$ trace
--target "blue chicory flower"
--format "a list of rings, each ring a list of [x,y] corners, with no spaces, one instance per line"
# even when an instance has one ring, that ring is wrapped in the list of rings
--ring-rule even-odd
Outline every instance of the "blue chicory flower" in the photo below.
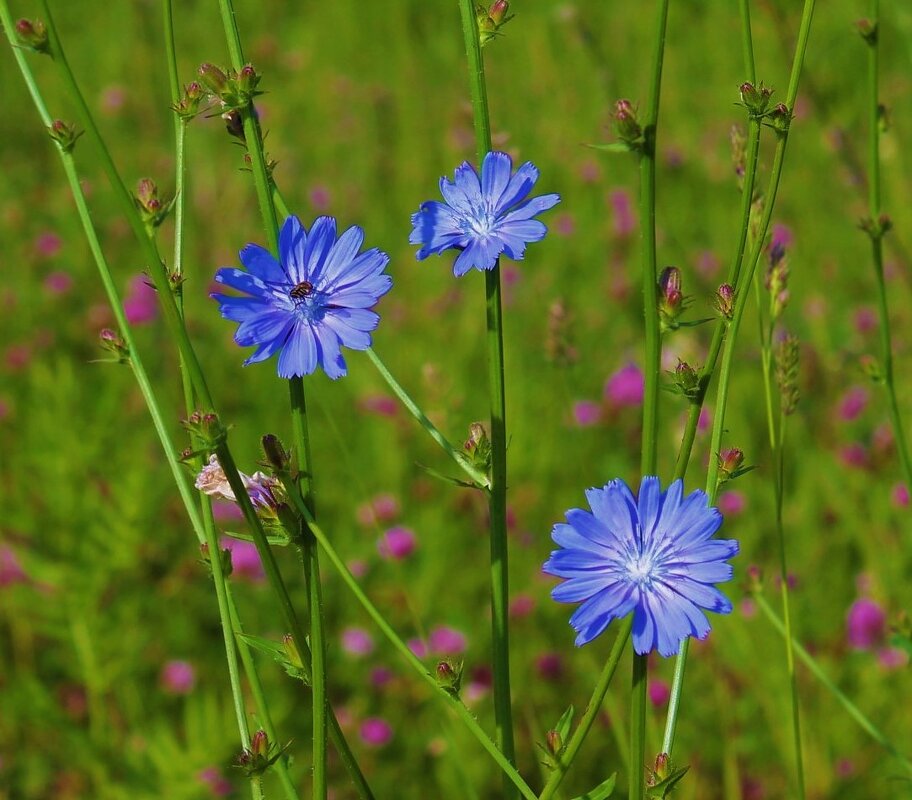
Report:
[[[379,315],[370,310],[391,287],[391,278],[383,272],[390,258],[376,247],[359,254],[364,238],[363,229],[353,225],[336,239],[336,219],[324,216],[317,217],[308,233],[296,216],[288,216],[282,228],[279,240],[279,261],[267,249],[250,243],[240,251],[239,257],[247,271],[234,268],[219,269],[214,280],[249,296],[210,295],[219,302],[222,316],[239,324],[234,339],[241,346],[258,346],[245,365],[265,360],[279,351],[278,373],[281,378],[303,377],[321,366],[331,379],[346,375],[346,365],[339,346],[363,351],[371,346],[371,332],[379,323]]]
[[[547,231],[546,225],[532,218],[557,204],[561,198],[556,194],[548,194],[525,200],[539,176],[539,170],[530,162],[523,163],[512,175],[512,160],[505,152],[489,152],[484,159],[480,176],[468,161],[455,169],[454,183],[442,176],[439,188],[446,202],[426,201],[412,217],[413,228],[409,241],[422,247],[417,254],[419,261],[452,248],[462,250],[454,264],[454,274],[461,277],[473,267],[479,270],[492,270],[502,253],[515,260],[522,260],[527,243],[541,241]]]
[[[731,603],[713,584],[731,580],[733,567],[724,562],[739,551],[738,541],[712,538],[723,521],[718,509],[709,506],[707,495],[699,490],[683,497],[683,483],[679,478],[663,493],[657,477],[644,477],[637,500],[622,480],[613,480],[601,489],[593,488],[585,492],[592,512],[572,508],[566,515],[567,523],[554,525],[551,538],[563,549],[553,551],[543,568],[545,572],[566,580],[552,590],[552,597],[559,602],[582,602],[569,621],[578,634],[575,645],[582,646],[598,636],[612,620],[634,613],[632,634],[635,652],[642,655],[656,649],[665,657],[678,653],[682,641],[690,635],[702,640],[711,628],[701,608],[724,614],[732,611]]]

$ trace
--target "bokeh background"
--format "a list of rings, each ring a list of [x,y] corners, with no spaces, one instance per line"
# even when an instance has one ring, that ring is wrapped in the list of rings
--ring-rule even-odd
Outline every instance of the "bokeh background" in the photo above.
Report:
[[[0,235],[3,269],[0,322],[0,798],[202,798],[244,794],[215,600],[130,370],[100,360],[97,332],[111,321],[58,161],[5,46],[0,49]],[[634,161],[585,147],[609,139],[613,100],[645,98],[653,11],[638,4],[517,0],[504,37],[485,49],[495,144],[542,169],[539,191],[560,191],[564,201],[545,219],[552,232],[519,263],[505,263],[515,710],[522,772],[537,786],[543,736],[570,703],[582,709],[613,637],[576,650],[566,608],[553,603],[540,566],[550,550],[549,528],[592,487],[617,476],[637,484],[639,432],[636,379],[642,339]],[[905,653],[889,646],[887,630],[910,604],[909,494],[901,483],[883,396],[858,367],[859,357],[878,348],[873,274],[859,220],[865,213],[865,49],[853,26],[866,4],[843,0],[818,5],[775,221],[793,262],[787,329],[802,339],[801,406],[788,431],[786,517],[796,633],[840,687],[908,753],[912,747],[906,698],[912,688]],[[237,11],[248,57],[264,76],[259,106],[276,177],[292,209],[308,222],[322,212],[367,229],[367,242],[390,253],[394,289],[382,302],[376,349],[438,425],[455,441],[486,416],[483,279],[476,273],[455,281],[447,257],[415,262],[408,217],[474,148],[458,10],[456,2],[238,2]],[[468,701],[484,723],[491,724],[485,512],[477,496],[431,478],[421,464],[449,474],[452,467],[395,401],[366,357],[351,353],[345,380],[308,379],[319,513],[340,550],[403,635],[421,641],[430,665],[445,652],[465,657]],[[737,609],[692,651],[677,753],[690,768],[680,798],[779,798],[789,796],[793,772],[783,642],[743,591],[747,565],[762,566],[775,601],[773,499],[755,321],[744,324],[725,437],[759,468],[726,487],[724,533],[743,542],[730,592]],[[671,6],[659,139],[659,262],[681,267],[695,318],[706,316],[735,244],[738,198],[728,143],[743,75],[736,10],[723,0],[680,0]],[[500,780],[486,757],[405,669],[334,575],[326,570],[331,699],[379,797],[496,797]],[[254,471],[262,433],[290,434],[286,392],[271,363],[248,367],[207,294],[216,267],[235,264],[239,247],[264,238],[242,152],[216,116],[193,121],[187,139],[186,313],[243,470]],[[154,177],[166,193],[173,187],[173,137],[160,4],[151,0],[53,2],[65,49],[126,180]],[[907,417],[910,305],[912,8],[898,2],[884,7],[882,100],[890,109],[890,128],[882,138],[885,208],[896,223],[885,244],[900,396]],[[810,797],[904,796],[897,764],[864,734],[806,670],[799,668]],[[95,219],[180,447],[181,404],[175,357],[142,274],[145,266],[87,139],[75,151]],[[626,663],[566,788],[572,798],[617,770],[626,783]],[[753,3],[758,74],[783,100],[801,7],[796,2]],[[309,700],[276,666],[262,659],[261,672],[299,783],[307,784]],[[186,82],[202,61],[228,61],[216,2],[175,3],[179,64]],[[248,631],[278,638],[283,632],[255,562],[237,552],[234,581]],[[660,473],[671,472],[686,408],[682,399],[663,392]],[[653,661],[648,750],[659,748],[673,663]],[[681,331],[667,341],[666,369],[682,358],[701,364],[710,328]],[[48,60],[30,55],[53,116],[76,116]],[[687,487],[703,487],[709,431],[699,435]],[[866,600],[869,637],[847,629],[848,614]],[[303,600],[293,554],[279,554],[289,580]],[[377,543],[391,527],[402,546],[384,554]],[[13,16],[37,16],[36,3],[14,1]],[[334,798],[352,796],[336,763]],[[242,526],[222,507],[223,529]],[[172,225],[158,233],[168,252]]]

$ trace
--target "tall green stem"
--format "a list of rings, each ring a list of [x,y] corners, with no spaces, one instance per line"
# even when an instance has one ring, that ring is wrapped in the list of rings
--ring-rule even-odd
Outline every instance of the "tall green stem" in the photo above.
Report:
[[[721,441],[724,430],[725,414],[737,335],[746,306],[756,266],[761,257],[774,208],[782,171],[789,131],[789,124],[777,131],[777,141],[758,235],[747,261],[747,271],[738,285],[734,312],[724,347],[711,440],[709,466],[707,474],[706,491],[711,503],[715,503],[719,482],[719,460],[717,456],[721,449]],[[805,0],[786,101],[788,112],[793,112],[816,0]],[[671,692],[663,746],[663,752],[672,753],[680,704],[689,640],[685,640],[677,659]]]
[[[294,491],[294,479],[289,472],[279,472],[278,476],[288,492],[289,497],[296,511],[304,520],[340,577],[389,642],[393,645],[413,671],[434,690],[434,696],[448,708],[453,710],[501,769],[511,783],[511,787],[528,800],[538,800],[536,795],[494,742],[486,735],[473,714],[462,702],[456,694],[442,687],[434,676],[429,673],[423,663],[396,632],[364,592],[342,558],[335,549],[331,540],[313,518],[298,492]]]
[[[912,488],[912,462],[897,398],[894,375],[892,339],[883,262],[883,237],[886,232],[882,215],[879,143],[881,126],[879,96],[879,74],[880,32],[879,0],[870,0],[870,21],[874,31],[865,38],[868,48],[868,87],[869,163],[868,170],[869,218],[866,227],[871,242],[872,254],[877,290],[883,384],[886,392],[894,435],[907,487]]]
[[[490,555],[495,722],[499,747],[511,764],[515,764],[515,757],[510,680],[508,593],[508,546],[506,516],[506,500],[507,480],[503,329],[500,269],[499,262],[485,273],[486,318],[492,459],[491,484],[489,495]],[[479,167],[492,146],[483,58],[473,0],[460,0],[462,24],[469,71],[469,81],[475,129]],[[515,797],[515,787],[505,778],[504,792],[507,798]]]

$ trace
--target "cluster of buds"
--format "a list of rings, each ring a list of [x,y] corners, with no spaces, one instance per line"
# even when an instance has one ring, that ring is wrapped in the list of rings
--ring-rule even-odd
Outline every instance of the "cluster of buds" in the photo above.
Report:
[[[572,342],[572,325],[573,319],[562,297],[552,301],[548,314],[547,331],[545,343],[545,358],[550,362],[563,365],[569,365],[575,363],[578,358],[578,352]]]
[[[773,90],[760,83],[759,88],[750,82],[744,82],[739,88],[741,103],[748,111],[751,118],[758,119],[763,117],[767,114]]]
[[[877,220],[868,217],[861,220],[859,226],[872,240],[880,240],[893,226],[891,218],[886,214],[881,214]]]
[[[112,329],[104,328],[99,332],[99,337],[102,348],[114,354],[118,363],[128,363],[130,358],[130,352],[128,347],[122,337]]]
[[[197,455],[201,452],[210,453],[225,440],[226,432],[217,415],[211,412],[194,411],[188,418],[182,422],[183,426],[200,445],[203,450],[190,453],[191,457]]]
[[[687,362],[679,359],[677,367],[672,373],[674,389],[675,391],[690,400],[695,400],[699,398],[701,390],[701,382],[699,372],[691,365]]]
[[[481,422],[471,423],[469,430],[469,437],[464,444],[464,450],[471,465],[486,475],[490,472],[492,457],[492,447],[487,433]]]
[[[800,394],[798,386],[799,360],[799,343],[797,337],[789,335],[781,340],[777,346],[775,355],[776,375],[780,396],[780,404],[781,412],[787,416],[793,414],[796,409]]]
[[[222,575],[226,578],[230,576],[233,571],[232,555],[231,550],[227,548],[219,549],[220,564]],[[201,562],[211,570],[211,555],[209,545],[206,543],[200,544]]]
[[[767,269],[765,277],[765,286],[770,295],[770,311],[772,320],[776,321],[780,318],[789,300],[788,280],[790,271],[788,258],[784,247],[776,242],[770,249]]]
[[[180,118],[186,122],[194,118],[200,111],[200,105],[205,97],[205,93],[202,86],[199,82],[194,81],[184,86],[180,99],[175,103],[171,107]]]
[[[878,27],[876,22],[866,18],[863,18],[856,21],[855,26],[859,34],[866,43],[872,46],[876,45],[878,38]]]
[[[15,32],[19,46],[40,54],[50,54],[50,46],[48,34],[45,24],[40,20],[29,20],[22,18],[15,23]]]
[[[509,14],[509,0],[496,0],[487,8],[481,5],[476,6],[476,17],[479,33],[479,42],[482,47],[501,34],[500,29],[516,15]]]
[[[657,294],[658,310],[661,328],[663,332],[677,329],[679,317],[687,305],[686,300],[681,290],[681,274],[679,269],[673,266],[664,268],[661,274],[657,286]]]
[[[147,229],[154,229],[161,225],[173,207],[176,197],[164,202],[159,196],[159,190],[155,181],[149,178],[143,178],[137,182],[137,189],[134,195],[134,202]]]
[[[241,769],[247,777],[251,777],[261,775],[283,755],[287,746],[281,747],[269,742],[268,736],[264,730],[260,729],[251,736],[250,746],[244,749],[237,760],[237,767]]]
[[[72,151],[76,142],[83,132],[78,130],[74,123],[67,123],[57,119],[47,129],[50,136],[58,145],[62,151],[68,153]]]
[[[458,696],[461,686],[463,671],[463,662],[447,658],[438,662],[435,669],[437,682],[438,686],[454,696]]]
[[[619,139],[631,149],[638,148],[644,142],[643,130],[638,121],[636,110],[630,101],[625,99],[619,99],[615,105],[615,111],[613,116],[615,128]]]
[[[734,315],[735,301],[735,290],[730,284],[725,283],[720,285],[714,297],[714,304],[716,309],[721,317],[726,320],[731,321]]]
[[[655,759],[653,768],[647,768],[646,791],[646,797],[650,800],[660,800],[671,796],[675,787],[688,771],[688,766],[676,768],[669,754],[663,752],[658,754]]]
[[[233,70],[225,71],[210,63],[203,63],[198,70],[199,78],[212,95],[218,99],[226,109],[242,110],[250,107],[254,97],[263,93],[257,90],[261,77],[252,65],[248,64],[237,71]]]

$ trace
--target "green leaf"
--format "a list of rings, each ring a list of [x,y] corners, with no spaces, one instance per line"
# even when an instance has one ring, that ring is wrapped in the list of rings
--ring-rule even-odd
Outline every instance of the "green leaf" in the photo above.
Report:
[[[433,477],[447,483],[466,488],[478,489],[482,488],[476,483],[445,475],[416,461],[416,465]]]
[[[566,743],[569,737],[570,729],[575,709],[573,705],[570,705],[560,718],[557,723],[554,729],[560,736],[562,742]]]
[[[288,546],[290,543],[290,536],[281,529],[283,532],[278,534],[266,535],[267,542],[271,545],[282,546]],[[254,542],[253,536],[249,534],[225,530],[224,534],[232,538],[248,542]],[[279,530],[277,527],[275,530]]]
[[[615,787],[616,773],[605,781],[586,793],[574,799],[577,800],[604,800],[612,795]]]
[[[291,662],[288,657],[288,652],[283,644],[267,639],[247,634],[237,634],[239,638],[246,642],[251,647],[273,658],[285,670],[287,674],[309,685],[306,673],[302,669]]]
[[[625,153],[634,152],[636,149],[623,142],[611,142],[613,143],[601,144],[587,144],[586,146],[592,149],[604,152],[615,153]]]
[[[647,797],[651,800],[662,800],[669,797],[676,785],[684,776],[689,771],[689,766],[685,766],[680,768],[675,769],[664,779],[647,789]]]

